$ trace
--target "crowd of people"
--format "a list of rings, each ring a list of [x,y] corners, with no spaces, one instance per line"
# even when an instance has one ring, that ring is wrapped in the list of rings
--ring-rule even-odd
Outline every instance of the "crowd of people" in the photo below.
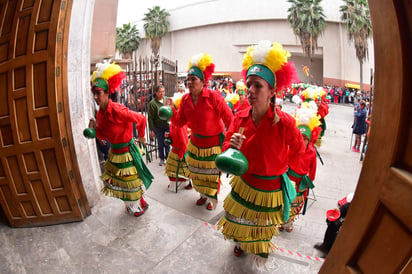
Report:
[[[291,232],[299,214],[305,215],[308,191],[315,186],[317,159],[316,147],[320,146],[326,127],[325,118],[329,111],[328,89],[311,85],[294,92],[298,97],[295,116],[284,112],[275,98],[283,99],[285,90],[293,90],[292,83],[299,82],[293,62],[289,62],[290,54],[281,44],[263,41],[247,49],[242,62],[242,80],[235,83],[228,79],[218,83],[210,79],[214,70],[213,58],[208,54],[197,54],[190,58],[186,82],[179,84],[173,97],[165,98],[165,86],[157,85],[153,98],[149,104],[147,121],[145,116],[111,100],[110,97],[126,75],[118,65],[107,62],[99,64],[91,79],[93,96],[99,108],[95,118],[90,119],[89,127],[95,130],[97,139],[107,141],[106,145],[110,146],[102,175],[104,194],[124,201],[127,212],[136,217],[143,215],[150,205],[144,200],[144,195],[154,178],[142,159],[142,149],[146,144],[145,131],[148,120],[149,138],[158,140],[159,166],[164,166],[169,189],[177,192],[181,185],[198,193],[200,197],[193,203],[197,206],[205,206],[207,210],[214,210],[220,198],[224,198],[223,202],[224,214],[216,225],[225,238],[235,242],[234,253],[238,257],[248,252],[257,264],[264,265],[270,253],[277,249],[272,239],[282,231]],[[248,162],[247,171],[241,175],[233,173],[230,180],[231,192],[227,197],[219,197],[222,172],[215,163],[217,156],[229,149],[235,149],[244,155]],[[363,119],[366,104],[363,100],[356,109],[354,132],[358,136],[366,132],[357,119]],[[166,108],[170,110],[170,117],[158,114]],[[354,150],[358,148],[359,140],[356,136]]]

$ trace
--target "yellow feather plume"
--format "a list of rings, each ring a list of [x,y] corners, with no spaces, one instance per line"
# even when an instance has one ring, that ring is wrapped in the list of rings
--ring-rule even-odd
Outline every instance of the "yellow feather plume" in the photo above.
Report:
[[[226,102],[231,102],[234,106],[239,100],[239,95],[234,93],[230,94],[228,94],[225,99]]]
[[[198,54],[193,56],[189,62],[188,69],[189,69],[193,66],[198,67],[202,72],[205,71],[206,67],[213,63],[212,55],[200,53]]]
[[[172,100],[174,104],[177,109],[180,107],[181,100],[183,96],[186,93],[181,93],[177,92],[179,93],[174,93],[173,98],[172,96]]]
[[[248,70],[249,67],[254,64],[263,64],[273,71],[274,73],[280,69],[286,63],[288,58],[290,57],[290,53],[284,49],[280,43],[272,43],[268,41],[260,41],[257,45],[248,47],[246,54],[245,54],[242,62],[242,66],[244,70]]]
[[[295,117],[297,126],[301,125],[305,125],[308,126],[311,131],[316,127],[320,126],[320,120],[319,122],[320,116],[312,109],[309,102],[303,102],[300,107],[296,111]]]
[[[246,86],[244,82],[242,81],[237,81],[236,84],[236,90],[239,91],[246,91]]]
[[[124,70],[120,67],[120,66],[114,63],[110,63],[110,62],[106,60],[102,63],[97,63],[96,65],[96,69],[93,73],[91,79],[93,83],[97,78],[101,78],[107,81],[109,79],[113,76],[119,73]]]

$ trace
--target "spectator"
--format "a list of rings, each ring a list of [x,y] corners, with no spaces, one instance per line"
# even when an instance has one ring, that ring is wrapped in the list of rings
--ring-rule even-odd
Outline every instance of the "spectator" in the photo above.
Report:
[[[362,134],[363,136],[366,132],[367,128],[366,122],[367,112],[365,108],[366,105],[364,101],[361,101],[359,105],[360,106],[356,108],[355,112],[354,123],[352,127],[353,129],[353,134],[355,134],[355,143],[353,147],[352,146],[352,151],[356,152],[360,152],[360,147],[362,139]]]
[[[170,149],[170,145],[164,143],[165,135],[169,133],[169,124],[167,120],[163,120],[159,117],[158,112],[159,108],[165,105],[166,100],[165,95],[165,90],[164,86],[160,85],[155,88],[155,98],[152,99],[149,104],[148,118],[150,134],[150,138],[152,139],[156,138],[158,146],[159,159],[160,157],[159,165],[162,166],[164,165],[169,153]]]

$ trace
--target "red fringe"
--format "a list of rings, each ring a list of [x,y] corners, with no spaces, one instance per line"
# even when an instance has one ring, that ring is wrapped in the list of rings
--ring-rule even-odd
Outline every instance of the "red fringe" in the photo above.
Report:
[[[317,127],[313,129],[311,135],[311,144],[314,145],[316,144],[317,139],[318,139],[320,134],[322,130],[322,128],[321,127]]]
[[[243,69],[242,69],[241,73],[241,77],[244,79],[244,83],[248,82],[247,81],[247,70]]]
[[[213,71],[214,73],[215,68],[215,64],[211,63],[210,65],[206,67],[204,73],[203,71],[204,81],[207,82],[209,82],[207,81],[211,78]]]
[[[125,80],[126,76],[126,75],[124,71],[122,71],[120,72],[108,79],[109,91],[110,94],[114,92],[121,84],[124,78]]]
[[[295,66],[294,62],[287,62],[281,69],[276,72],[276,92],[282,91],[284,89],[290,86],[292,82],[293,83],[296,83],[300,81],[297,75]]]

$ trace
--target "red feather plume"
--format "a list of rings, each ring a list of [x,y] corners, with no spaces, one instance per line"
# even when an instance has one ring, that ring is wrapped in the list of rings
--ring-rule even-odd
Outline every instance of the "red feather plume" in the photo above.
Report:
[[[109,91],[110,94],[114,92],[121,84],[124,78],[125,80],[126,76],[126,75],[124,71],[122,71],[120,72],[108,79]]]
[[[299,79],[297,75],[295,66],[294,62],[287,62],[281,69],[276,72],[276,92],[282,91],[283,89],[288,87],[294,82],[299,82]]]
[[[212,63],[208,66],[207,66],[203,72],[204,80],[205,82],[209,82],[207,81],[211,78],[213,71],[214,73],[215,68],[215,64],[213,63]]]

